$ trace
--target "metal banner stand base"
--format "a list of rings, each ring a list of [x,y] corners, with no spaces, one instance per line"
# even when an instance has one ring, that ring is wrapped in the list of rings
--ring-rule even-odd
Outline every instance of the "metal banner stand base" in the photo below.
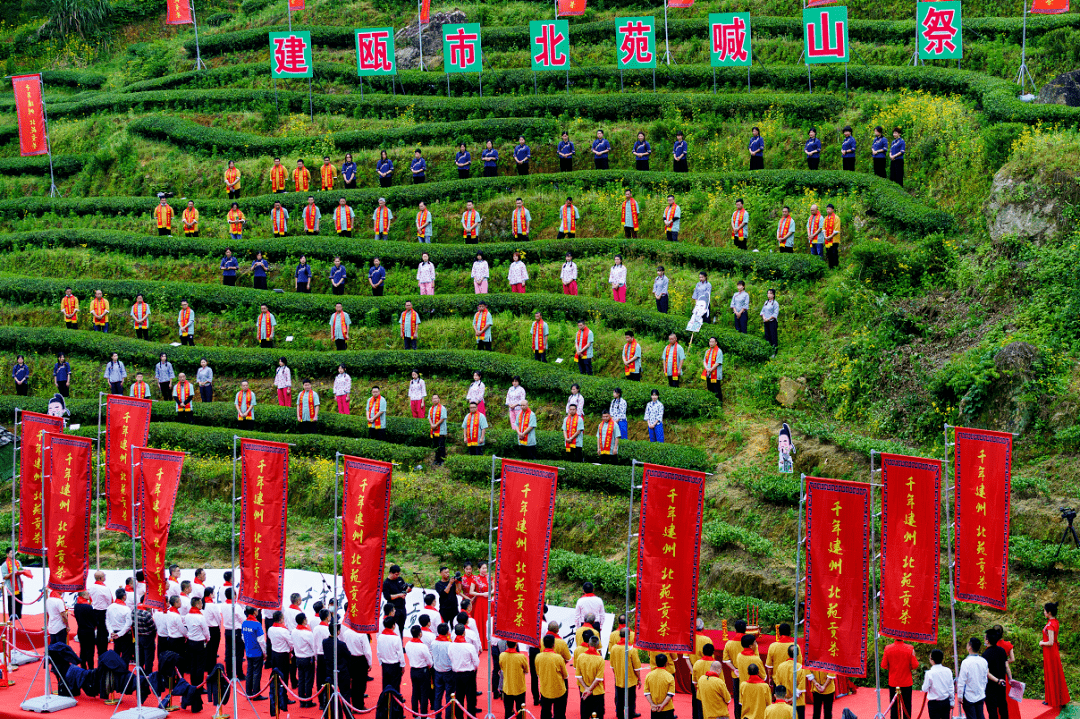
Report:
[[[168,716],[168,712],[157,707],[139,706],[112,715],[112,719],[164,719]]]
[[[55,695],[45,695],[29,699],[20,704],[20,710],[25,711],[39,713],[51,713],[75,707],[78,704],[74,698]]]

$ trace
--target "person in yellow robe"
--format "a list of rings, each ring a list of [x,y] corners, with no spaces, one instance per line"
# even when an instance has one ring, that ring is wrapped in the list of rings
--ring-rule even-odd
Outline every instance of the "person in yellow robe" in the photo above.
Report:
[[[617,719],[624,719],[624,709],[628,701],[629,717],[633,719],[636,713],[636,698],[641,664],[638,652],[632,643],[627,648],[626,641],[628,630],[622,626],[618,631],[611,634],[615,642],[609,642],[610,662],[615,682],[614,706]],[[625,663],[629,656],[629,668]],[[634,636],[631,630],[630,637]]]
[[[651,712],[651,719],[674,719],[674,702],[675,686],[674,675],[667,669],[668,659],[667,655],[659,652],[653,660],[653,668],[648,674],[645,679],[644,685],[646,697],[649,703]]]
[[[731,696],[727,688],[723,673],[723,664],[718,661],[713,661],[698,681],[697,692],[702,705],[703,718],[708,719],[718,719],[729,716],[729,710],[728,706],[731,700]]]
[[[747,664],[745,673],[740,682],[740,695],[742,715],[743,719],[765,719],[765,712],[771,701],[771,694],[769,686],[762,676],[763,672],[760,667],[760,659]]]

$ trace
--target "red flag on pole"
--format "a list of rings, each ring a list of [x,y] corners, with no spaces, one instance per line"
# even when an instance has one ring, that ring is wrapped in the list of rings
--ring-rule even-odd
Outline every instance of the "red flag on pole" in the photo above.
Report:
[[[1069,0],[1033,0],[1031,12],[1038,14],[1056,14],[1067,13],[1069,10]]]
[[[167,14],[166,25],[194,24],[191,4],[191,0],[167,0]]]
[[[49,576],[48,586],[52,591],[75,592],[85,590],[89,566],[88,548],[89,544],[92,472],[91,467],[92,439],[56,434],[48,434],[44,443],[44,462],[47,479],[46,523]]]
[[[41,74],[16,76],[12,78],[18,124],[20,144],[20,155],[25,156],[33,156],[47,154],[49,150],[45,121]]]
[[[25,411],[19,415],[21,421],[19,494],[20,500],[19,552],[41,557],[43,519],[42,514],[42,479],[43,457],[41,447],[41,431],[60,434],[64,431],[64,419],[60,417]]]
[[[132,519],[130,515],[129,477],[130,463],[129,451],[132,446],[143,447],[147,444],[152,403],[150,399],[140,399],[115,395],[107,395],[106,402],[105,467],[106,529],[131,535]]]
[[[289,6],[289,11],[294,12],[301,11],[305,9],[305,0],[288,0]]]
[[[348,612],[345,618],[346,625],[358,632],[381,632],[380,618],[382,603],[381,589],[386,555],[386,545],[392,478],[392,467],[390,463],[349,456],[344,456],[344,500],[342,541],[343,587],[348,600]]]
[[[647,650],[677,652],[694,651],[697,613],[698,573],[705,474],[700,472],[655,465],[644,464],[639,529],[637,578],[636,582],[637,604],[636,627],[637,646]]]
[[[937,643],[938,601],[940,546],[940,499],[942,464],[940,460],[881,454],[882,479],[881,619],[880,633],[885,636],[920,642]]]
[[[668,0],[668,8],[673,9],[685,8],[689,8],[693,6],[693,0]]]
[[[420,23],[428,23],[430,19],[430,0],[422,0],[421,4],[420,13]]]
[[[240,540],[240,592],[239,603],[265,609],[279,609],[282,605],[286,538],[289,448],[287,444],[242,438],[239,443],[242,466],[242,502]]]
[[[839,0],[808,0],[805,7],[810,8],[827,5],[834,4]]]
[[[137,464],[135,489],[141,508],[136,519],[141,537],[141,554],[146,584],[145,605],[160,610],[166,610],[165,596],[167,589],[167,582],[164,575],[167,540],[185,454],[180,452],[139,447],[134,450],[134,460]]]
[[[1002,610],[1006,608],[1007,595],[1011,476],[1012,434],[956,427],[955,435],[956,525],[955,591],[957,599]]]
[[[578,16],[583,15],[586,9],[587,0],[558,0],[557,7],[557,17],[574,16]]]
[[[539,646],[542,629],[554,506],[559,468],[532,463],[502,459],[500,501],[494,583],[493,634],[501,638]]]
[[[829,670],[849,676],[866,676],[866,634],[868,598],[870,510],[870,486],[854,482],[808,477],[806,481],[806,545],[807,549],[805,635],[806,667]]]

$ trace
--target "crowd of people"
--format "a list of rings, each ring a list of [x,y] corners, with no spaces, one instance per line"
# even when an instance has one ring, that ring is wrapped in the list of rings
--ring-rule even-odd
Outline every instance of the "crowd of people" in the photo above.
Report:
[[[205,586],[206,572],[198,568],[191,580],[182,579],[176,564],[167,569],[166,611],[150,609],[143,602],[145,583],[141,572],[112,590],[99,570],[87,591],[77,593],[73,610],[81,666],[91,669],[111,645],[127,664],[135,663],[135,630],[137,623],[140,667],[149,674],[167,651],[180,655],[179,671],[197,688],[216,670],[244,682],[245,693],[270,701],[272,715],[293,703],[285,688],[291,686],[302,707],[326,707],[330,699],[334,656],[338,656],[338,691],[357,709],[365,708],[370,671],[378,661],[381,690],[394,689],[415,713],[449,719],[478,714],[477,699],[487,689],[476,681],[483,653],[491,651],[490,690],[503,703],[505,719],[511,719],[527,706],[529,695],[544,719],[565,719],[571,686],[569,666],[573,669],[581,716],[603,718],[609,696],[617,719],[636,718],[639,694],[648,702],[651,719],[673,719],[677,674],[689,681],[693,719],[788,719],[793,713],[804,719],[807,696],[812,694],[814,719],[831,719],[840,678],[835,671],[803,668],[790,623],[780,623],[766,643],[739,618],[716,644],[699,617],[691,653],[650,652],[645,677],[634,633],[621,614],[614,622],[605,646],[600,643],[607,610],[590,581],[583,584],[572,627],[548,620],[539,647],[492,637],[488,611],[493,589],[486,562],[466,563],[458,573],[443,565],[433,588],[423,590],[424,607],[410,614],[405,602],[410,589],[398,565],[391,565],[382,586],[381,630],[374,637],[348,628],[334,599],[315,602],[309,611],[297,592],[281,610],[234,606],[236,588],[228,571],[220,588]],[[939,649],[932,649],[922,683],[930,719],[948,719],[958,698],[966,718],[1009,719],[1008,692],[1016,652],[999,624],[969,641],[956,679]],[[887,677],[890,719],[911,718],[914,675],[920,664],[912,646],[897,638],[885,647],[879,666]],[[1041,641],[1048,706],[1059,707],[1069,702],[1058,646],[1057,603],[1046,603]],[[53,591],[45,604],[50,646],[68,643],[68,608],[61,593]],[[24,571],[8,549],[3,574],[10,615],[18,617]],[[406,697],[401,683],[408,667],[410,696]],[[614,687],[606,686],[610,666]],[[448,706],[453,695],[462,707]]]

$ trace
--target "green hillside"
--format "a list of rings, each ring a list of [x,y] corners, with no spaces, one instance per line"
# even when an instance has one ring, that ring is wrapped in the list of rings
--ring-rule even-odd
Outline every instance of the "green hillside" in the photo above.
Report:
[[[620,386],[629,404],[630,436],[618,467],[600,468],[586,436],[586,463],[559,475],[549,602],[572,603],[581,581],[592,580],[612,609],[622,607],[630,459],[708,470],[701,565],[701,608],[710,627],[757,601],[765,624],[791,619],[800,473],[869,482],[871,450],[945,458],[945,423],[1014,432],[1009,603],[1005,613],[958,603],[957,632],[964,638],[1000,622],[1016,646],[1015,676],[1042,693],[1041,603],[1059,601],[1066,676],[1075,693],[1080,683],[1080,548],[1055,551],[1064,527],[1058,508],[1080,503],[1080,276],[1075,269],[1080,237],[1080,108],[1021,101],[1015,79],[1021,56],[1021,3],[964,3],[964,60],[914,65],[913,2],[850,2],[852,63],[814,66],[807,76],[796,2],[721,0],[670,13],[670,64],[651,71],[616,71],[614,18],[663,14],[663,5],[645,0],[591,0],[585,17],[571,19],[570,74],[531,72],[527,22],[553,15],[554,2],[434,3],[433,12],[456,10],[483,26],[484,75],[444,75],[441,52],[425,44],[426,71],[403,68],[394,80],[357,78],[351,28],[415,24],[416,6],[396,0],[312,0],[291,21],[315,38],[313,83],[271,80],[266,32],[288,24],[283,0],[198,1],[201,70],[196,71],[192,28],[165,27],[161,0],[18,0],[0,4],[0,57],[6,75],[43,71],[56,187],[52,199],[47,159],[20,157],[13,99],[0,97],[0,412],[45,408],[56,351],[66,352],[73,365],[72,420],[93,436],[107,355],[117,350],[131,378],[165,353],[191,378],[202,356],[215,370],[215,404],[196,404],[194,426],[177,425],[170,403],[155,403],[150,442],[188,451],[168,561],[222,565],[228,561],[233,397],[243,379],[258,393],[258,435],[297,442],[290,479],[289,567],[330,569],[335,451],[395,461],[390,558],[427,574],[441,562],[486,557],[490,459],[469,457],[455,431],[445,466],[435,469],[423,421],[410,418],[408,372],[416,367],[459,424],[473,369],[484,372],[493,451],[514,452],[502,398],[517,374],[540,421],[539,457],[564,461],[558,430],[571,384],[580,383],[590,424]],[[1026,62],[1039,86],[1080,65],[1080,13],[1028,18]],[[754,67],[711,69],[706,16],[749,9],[753,16]],[[310,376],[323,399],[322,435],[298,437],[291,410],[274,403],[274,366],[286,355],[296,377]],[[838,269],[810,256],[803,231],[812,204],[834,203],[843,228]],[[907,149],[904,187],[872,174],[868,151],[877,125],[903,128]],[[477,353],[469,325],[477,301],[470,272],[478,248],[490,262],[494,352]],[[354,321],[348,352],[336,353],[327,323],[335,301],[326,275],[336,254],[350,277],[343,303]],[[223,174],[229,159],[242,171],[241,208],[250,222],[242,240],[229,238]],[[370,440],[357,408],[376,383],[389,401],[387,441]],[[270,194],[270,172],[275,155],[291,170],[301,158],[312,171],[311,192]],[[685,331],[698,272],[708,272],[717,322],[694,334]],[[317,169],[325,154],[338,168],[350,152],[359,166],[357,188],[321,192]],[[723,404],[705,390],[700,360],[710,334],[725,351]],[[659,358],[670,331],[687,347],[687,373],[680,389],[667,389]],[[595,377],[576,375],[572,358],[576,322],[584,317],[596,335]],[[637,332],[646,362],[641,385],[625,382],[619,355],[627,329]],[[665,401],[667,445],[649,444],[642,411],[654,386]],[[422,313],[420,352],[405,353],[395,321],[407,299]],[[179,299],[189,299],[197,315],[197,347],[174,347]],[[765,343],[758,313],[770,288],[780,303],[779,350]],[[776,473],[776,434],[785,421],[796,436],[795,476]],[[538,308],[550,324],[549,364],[533,362],[528,328]],[[331,385],[339,361],[352,375],[354,416],[337,414]],[[749,334],[734,331],[727,305],[740,279],[751,296]],[[97,288],[112,302],[112,333],[89,333],[89,301]],[[628,187],[642,207],[639,239],[623,239],[618,208]],[[596,173],[583,155],[598,128],[614,145],[610,171]],[[265,301],[279,321],[277,350],[259,349],[254,320]],[[371,239],[370,217],[380,196],[398,216],[388,243]],[[728,227],[737,198],[751,213],[749,251],[735,249]],[[331,212],[341,196],[356,210],[358,229],[351,240],[335,237]],[[467,200],[485,217],[479,247],[462,245],[460,217]],[[786,204],[798,229],[795,255],[777,253],[774,231]],[[137,339],[127,314],[138,292],[151,304],[150,341]],[[81,331],[64,330],[58,302],[69,285],[82,301]],[[664,242],[662,211],[670,192],[683,209],[679,244]],[[628,267],[627,303],[614,303],[606,278],[616,252]],[[513,251],[522,250],[530,275],[527,295],[510,293],[507,273]],[[434,217],[434,244],[418,247],[410,225],[421,200]],[[569,194],[581,213],[575,239],[557,239],[559,207]],[[162,191],[177,213],[172,237],[158,237],[151,214]],[[517,196],[533,213],[530,242],[514,241],[510,219]],[[21,400],[7,368],[21,353],[31,366],[31,399]],[[415,271],[424,250],[438,269],[434,296],[419,296]],[[670,315],[657,313],[650,289],[659,264],[670,278]],[[533,150],[530,176],[512,175],[508,157],[521,134]],[[323,211],[319,236],[296,235],[308,193]],[[385,295],[372,299],[363,280],[374,255],[388,268]],[[690,174],[671,173],[671,144],[680,130],[690,144]],[[579,265],[579,297],[561,294],[560,267],[568,251]],[[556,145],[563,130],[578,144],[575,173],[560,173]],[[636,171],[629,148],[640,131],[654,146],[650,173]],[[489,138],[501,153],[499,177],[480,178],[478,153]],[[746,146],[754,126],[766,140],[765,171],[750,172]],[[293,292],[293,269],[304,254],[316,270],[311,295]],[[859,142],[857,172],[843,172],[839,151],[845,125]],[[200,237],[183,238],[178,217],[189,198],[201,212]],[[108,532],[101,544],[109,566],[124,567],[130,546]],[[229,247],[243,269],[236,288],[222,286],[218,262]],[[277,200],[291,213],[290,237],[272,238],[268,214]],[[802,146],[813,127],[823,143],[821,170],[807,171]],[[247,269],[259,251],[271,262],[267,293],[255,289]],[[426,185],[406,181],[408,161],[420,147],[430,168]],[[393,187],[381,188],[373,169],[381,149],[397,166]],[[473,153],[473,177],[459,181],[452,161],[460,142]],[[938,635],[951,662],[950,626],[945,620]],[[941,583],[942,616],[948,617],[948,588]],[[0,533],[10,531],[9,515],[0,511]]]

